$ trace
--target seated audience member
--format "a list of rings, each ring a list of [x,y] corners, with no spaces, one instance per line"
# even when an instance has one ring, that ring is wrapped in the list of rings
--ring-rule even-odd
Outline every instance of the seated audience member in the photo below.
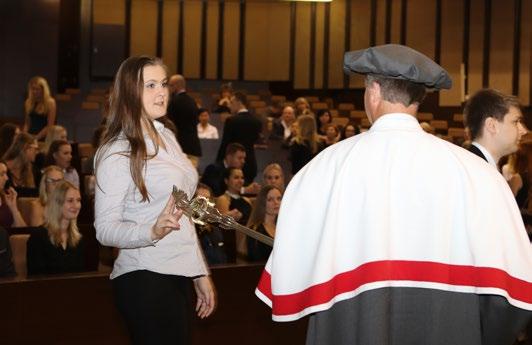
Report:
[[[9,235],[7,231],[2,227],[0,227],[0,277],[4,277],[13,276],[16,274],[12,258],[12,252],[10,244]]]
[[[14,188],[9,185],[9,178],[7,172],[7,168],[6,163],[0,162],[0,226],[5,228],[16,227],[25,227],[26,223],[22,217],[17,205],[17,193]]]
[[[15,136],[19,134],[20,132],[18,126],[12,123],[6,123],[1,126],[0,127],[0,157],[4,157],[3,156],[7,151],[14,141]]]
[[[298,127],[297,134],[291,142],[290,147],[289,159],[292,164],[292,173],[294,175],[312,159],[321,149],[321,145],[316,129],[316,124],[314,118],[310,115],[302,115],[297,119]]]
[[[289,143],[289,142],[293,136],[293,133],[291,129],[292,124],[296,121],[295,113],[293,107],[289,106],[285,106],[282,111],[281,117],[273,121],[272,132],[269,139],[278,140],[283,140],[283,142]]]
[[[47,130],[55,123],[56,115],[56,103],[50,92],[50,89],[47,82],[43,77],[37,76],[31,78],[28,84],[28,96],[24,103],[25,117],[23,132],[33,135],[36,139],[40,141],[44,139],[47,133]]]
[[[215,113],[221,114],[224,113],[231,113],[230,105],[231,103],[231,99],[233,96],[233,89],[230,82],[222,85],[220,91],[220,96],[216,101],[216,105],[213,111]]]
[[[3,157],[8,169],[8,176],[14,188],[16,189],[20,196],[35,196],[37,193],[33,171],[33,163],[38,152],[38,145],[36,140],[30,135],[26,133],[21,133],[16,136],[13,143]]]
[[[326,131],[328,127],[332,122],[332,117],[328,109],[320,109],[316,114],[316,128],[319,135],[326,136]]]
[[[84,253],[84,242],[77,226],[77,219],[81,206],[81,198],[79,190],[69,182],[63,180],[52,193],[48,202],[46,210],[46,224],[42,227],[35,229],[31,234],[27,243],[27,261],[28,275],[39,274],[48,274],[78,272],[85,270]]]
[[[513,193],[520,208],[524,208],[528,195],[529,184],[528,183],[529,178],[528,173],[528,163],[526,154],[522,146],[519,150],[509,155],[507,163],[502,166],[502,173],[509,185]]]
[[[49,128],[43,145],[40,151],[37,155],[34,164],[34,173],[35,181],[40,181],[41,177],[41,172],[45,165],[45,160],[51,145],[53,141],[60,140],[67,141],[67,131],[63,126],[55,125]]]
[[[30,218],[30,222],[29,226],[42,226],[45,222],[46,206],[48,202],[49,198],[51,194],[55,188],[60,182],[64,181],[64,175],[63,170],[59,167],[55,165],[51,165],[43,169],[42,175],[39,186],[39,198],[36,202],[32,204],[32,213]]]
[[[196,224],[196,230],[206,258],[209,264],[210,265],[227,263],[227,257],[223,231],[215,225],[208,224],[202,225]],[[205,184],[199,183],[196,190],[196,196],[200,196],[212,201],[212,193],[209,187]]]
[[[323,140],[324,147],[327,147],[332,145],[338,142],[339,140],[339,132],[337,127],[333,124],[327,124],[326,127],[325,132],[325,136]]]
[[[57,140],[51,143],[50,148],[46,157],[46,166],[51,165],[55,165],[63,169],[64,175],[64,179],[72,184],[78,188],[80,183],[78,172],[71,166],[72,156],[72,148],[70,144],[66,141],[62,140]]]
[[[209,123],[210,116],[208,110],[204,108],[200,108],[198,111],[199,122],[197,126],[198,137],[201,139],[218,139],[219,137],[217,128]]]
[[[302,115],[312,115],[310,105],[307,99],[303,97],[299,97],[294,101],[294,105],[296,117],[298,117]]]
[[[248,226],[253,229],[272,238],[276,237],[275,236],[277,216],[279,212],[282,196],[282,191],[278,188],[272,185],[263,187],[257,196],[248,222]],[[247,237],[247,243],[248,261],[265,261],[269,258],[272,248],[269,246],[252,238]]]
[[[356,123],[352,122],[348,122],[343,128],[341,132],[341,135],[340,140],[343,140],[356,135],[359,134],[360,134],[360,130],[359,126]]]
[[[263,173],[263,180],[264,186],[273,186],[278,188],[279,190],[284,191],[285,187],[285,181],[284,172],[282,168],[279,164],[275,163],[271,163],[264,168]]]
[[[248,198],[242,196],[240,192],[244,183],[244,176],[242,170],[239,168],[229,168],[225,170],[224,177],[224,181],[227,187],[226,192],[216,199],[216,206],[223,215],[228,215],[234,218],[239,223],[243,225],[247,224],[252,207]],[[245,240],[245,235],[238,232],[233,232],[235,237],[236,247],[236,252],[245,257],[247,250]],[[228,251],[228,256],[233,256],[231,252]],[[231,257],[229,261],[234,261]]]
[[[242,169],[244,165],[246,157],[246,152],[244,146],[238,143],[229,143],[226,148],[224,160],[221,162],[216,162],[207,166],[201,178],[201,182],[205,184],[211,188],[215,197],[222,195],[226,189],[226,186],[224,180],[224,173],[227,168],[237,168]],[[261,186],[254,182],[245,187],[242,187],[241,194],[257,194]]]

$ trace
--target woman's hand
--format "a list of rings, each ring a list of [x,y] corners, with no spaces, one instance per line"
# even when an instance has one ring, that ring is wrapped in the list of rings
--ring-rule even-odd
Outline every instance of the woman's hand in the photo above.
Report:
[[[212,314],[216,306],[216,300],[215,291],[211,280],[209,276],[204,276],[193,280],[195,291],[197,296],[196,311],[199,318],[205,318]]]
[[[17,195],[18,195],[16,191],[13,187],[9,187],[9,188],[5,193],[5,200],[6,204],[11,211],[13,213],[18,210],[17,201]]]
[[[171,194],[165,207],[158,217],[152,229],[151,239],[155,241],[163,238],[171,232],[180,228],[179,221],[183,213],[183,212],[175,207],[175,200]]]
[[[232,217],[234,220],[239,221],[242,217],[243,216],[241,212],[237,209],[236,208],[231,210],[226,213],[227,215]]]

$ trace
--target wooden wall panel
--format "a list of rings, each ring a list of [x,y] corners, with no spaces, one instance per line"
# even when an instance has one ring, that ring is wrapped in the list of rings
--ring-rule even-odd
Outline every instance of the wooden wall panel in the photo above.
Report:
[[[316,89],[321,89],[323,86],[323,77],[324,43],[324,28],[325,4],[319,2],[316,7],[316,36],[315,55],[314,76],[315,74],[314,87]]]
[[[483,32],[484,24],[484,0],[471,0],[470,19],[469,54],[469,64],[467,80],[468,84],[468,94],[472,95],[477,91],[482,88],[482,75],[484,59],[483,58],[483,42],[484,36]]]
[[[395,43],[399,44],[400,42],[401,36],[400,38],[401,30],[401,0],[392,0],[391,13],[391,43]]]
[[[93,24],[110,24],[119,25],[125,23],[125,1],[117,1],[113,2],[106,0],[92,0],[93,8]]]
[[[270,23],[274,23],[274,25],[269,25],[269,48],[268,52],[269,70],[269,80],[289,80],[290,52],[290,3],[286,2],[270,3]]]
[[[239,46],[240,6],[238,2],[225,2],[224,17],[224,36],[223,40],[224,44],[223,59],[223,79],[238,79],[238,68]]]
[[[183,20],[184,18],[183,33],[184,37],[183,50],[183,75],[187,78],[200,78],[200,65],[201,41],[202,15],[202,1],[185,1],[183,10],[184,12]]]
[[[261,2],[251,2],[246,4],[246,21],[245,26],[246,30],[245,41],[245,48],[244,79],[249,80],[264,80],[268,79],[269,69],[268,53],[269,47],[269,26],[271,25],[270,12],[271,7],[269,3]]]
[[[130,45],[130,56],[145,54],[156,56],[157,26],[157,2],[148,0],[133,0],[131,7],[131,22]]]
[[[179,31],[178,20],[179,22],[179,2],[175,0],[170,1],[168,0],[163,3],[163,18],[162,47],[163,45],[162,54],[163,60],[167,66],[170,74],[175,74],[177,69],[177,43]]]
[[[532,53],[532,1],[522,1],[521,35],[520,56],[519,79],[519,90],[518,94],[520,101],[523,105],[532,105],[531,92],[532,79],[531,75],[532,71],[532,61],[531,57]]]
[[[436,0],[408,0],[407,11],[406,44],[412,48],[417,50],[432,59],[434,59],[435,47],[435,36],[436,32],[435,28],[436,18]]]
[[[377,0],[376,24],[376,40],[375,44],[377,45],[381,45],[387,43],[385,42],[386,28],[386,0]]]
[[[512,74],[513,62],[514,6],[513,1],[492,1],[492,6],[490,42],[490,54],[489,83],[490,87],[497,89],[502,92],[512,94]]]
[[[310,79],[309,76],[310,40],[311,18],[311,5],[308,3],[298,2],[296,6],[296,23],[294,63],[294,88],[298,89],[309,88],[309,83]]]
[[[206,22],[207,30],[206,55],[206,79],[217,79],[217,68],[218,46],[218,42],[219,8],[218,1],[209,1],[207,7],[207,24]]]
[[[330,24],[329,47],[329,81],[328,79],[329,88],[343,88],[344,73],[343,70],[343,57],[346,50],[344,41],[345,39],[345,0],[336,0],[331,3],[330,14]]]
[[[351,51],[359,49],[363,49],[369,47],[370,41],[370,25],[371,19],[369,14],[371,11],[371,1],[352,1],[351,6],[351,29],[350,33],[351,37],[350,48]],[[355,88],[364,88],[364,77],[360,75],[354,75],[350,77],[350,87]]]
[[[462,101],[463,87],[463,83],[461,75],[461,71],[463,40],[463,20],[464,10],[463,1],[455,0],[453,1],[442,1],[441,14],[442,25],[441,34],[441,58],[440,62],[443,68],[447,70],[453,80],[453,86],[451,90],[442,90],[440,93],[440,106],[460,106]]]

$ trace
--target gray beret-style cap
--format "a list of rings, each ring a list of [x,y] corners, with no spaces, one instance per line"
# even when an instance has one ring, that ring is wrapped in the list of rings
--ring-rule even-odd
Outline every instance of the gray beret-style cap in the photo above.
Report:
[[[413,49],[402,45],[392,44],[387,44],[345,53],[344,60],[344,69],[345,73],[350,74],[356,73],[381,75],[387,77],[401,79],[423,84],[428,88],[441,89],[450,89],[452,86],[452,81],[449,75],[444,69],[429,58]]]

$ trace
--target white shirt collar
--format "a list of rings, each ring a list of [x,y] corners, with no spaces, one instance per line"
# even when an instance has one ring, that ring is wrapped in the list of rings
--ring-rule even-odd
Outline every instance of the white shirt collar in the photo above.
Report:
[[[478,148],[486,158],[488,163],[493,166],[498,170],[497,163],[494,159],[493,157],[487,149],[476,141],[473,141],[472,144]]]

